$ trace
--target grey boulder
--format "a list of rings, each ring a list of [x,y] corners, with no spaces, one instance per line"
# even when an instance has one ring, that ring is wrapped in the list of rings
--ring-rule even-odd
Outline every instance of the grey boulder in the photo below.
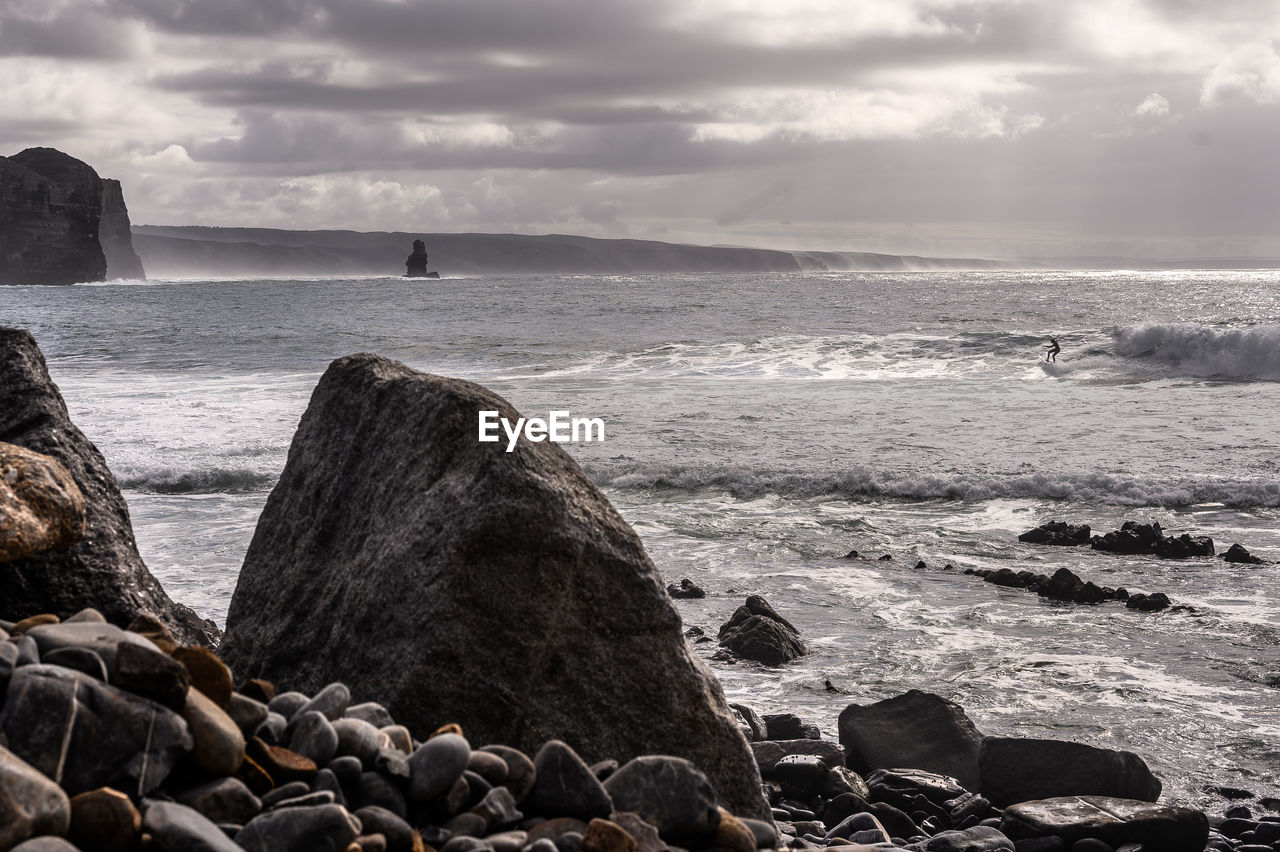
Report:
[[[676,757],[655,755],[636,758],[623,765],[606,780],[604,787],[617,810],[635,813],[658,830],[661,837],[669,843],[684,846],[704,841],[715,832],[721,820],[715,792],[705,775],[686,760]]]
[[[1205,848],[1209,827],[1205,814],[1193,809],[1104,796],[1069,796],[1019,803],[1005,810],[1000,825],[1001,831],[1014,841],[1056,835],[1071,843],[1088,838],[1101,840],[1115,848],[1128,843],[1142,844],[1144,848],[1164,852],[1200,852]]]
[[[988,737],[982,744],[980,754],[981,793],[998,807],[1029,801],[1067,796],[1105,796],[1155,802],[1163,786],[1139,756],[1131,752],[1103,749],[1069,741],[1044,739]]]

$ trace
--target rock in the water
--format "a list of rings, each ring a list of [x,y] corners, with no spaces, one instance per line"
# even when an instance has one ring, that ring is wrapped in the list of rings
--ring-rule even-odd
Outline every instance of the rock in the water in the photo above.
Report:
[[[667,589],[668,594],[673,598],[680,599],[700,599],[705,597],[705,591],[692,582],[689,578],[683,578],[679,585],[673,584],[668,584]]]
[[[343,852],[358,834],[357,828],[352,823],[352,817],[341,805],[329,804],[306,807],[294,807],[268,811],[249,822],[236,836],[236,845],[249,852]]]
[[[192,739],[183,718],[159,704],[60,667],[33,664],[14,671],[0,720],[0,726],[15,753],[73,794],[108,786],[139,797],[158,787],[175,763],[192,747]]]
[[[66,792],[35,767],[23,760],[19,756],[0,745],[0,849],[7,849],[31,837],[46,834],[65,834],[70,823],[71,807]]]
[[[918,768],[953,777],[966,789],[977,789],[979,781],[979,747],[984,739],[959,705],[933,694],[911,689],[904,694],[867,705],[850,704],[841,712],[838,721],[840,741],[847,751],[849,768],[864,774],[873,769],[903,767]]]
[[[1263,564],[1264,560],[1251,554],[1248,550],[1238,543],[1233,543],[1222,556],[1225,561],[1233,563],[1254,564]]]
[[[125,626],[142,612],[159,617],[183,641],[210,644],[217,631],[212,622],[201,619],[188,608],[172,601],[147,569],[137,551],[125,502],[100,452],[71,421],[59,391],[53,383],[34,339],[27,332],[0,327],[0,439],[51,457],[65,467],[86,499],[85,535],[72,546],[5,562],[0,577],[0,618],[16,620],[32,613],[49,612],[68,615],[93,606],[114,624]]]
[[[1208,821],[1202,812],[1187,808],[1167,806],[1120,798],[1100,796],[1071,796],[1019,803],[1005,810],[1000,825],[1001,831],[1013,840],[1055,835],[1070,843],[1087,838],[1095,838],[1116,847],[1129,843],[1140,843],[1146,849],[1162,852],[1203,852],[1208,836]]]
[[[524,803],[527,812],[548,817],[571,817],[585,821],[598,817],[607,817],[614,808],[606,790],[579,755],[563,741],[549,739],[538,752],[534,759],[536,773],[534,786]]]
[[[155,801],[147,806],[143,820],[144,830],[150,835],[155,846],[167,852],[240,852],[240,846],[230,840],[218,826],[193,808],[173,802]]]
[[[1018,536],[1019,541],[1031,543],[1061,546],[1071,546],[1086,545],[1090,543],[1091,529],[1087,524],[1073,525],[1060,521],[1051,521]]]
[[[142,823],[141,815],[128,796],[117,790],[109,788],[101,788],[75,796],[71,801],[71,820],[67,835],[75,844],[83,849],[93,849],[102,852],[132,852],[137,847],[140,836]]]
[[[31,148],[9,157],[0,157],[0,284],[42,284],[61,285],[104,280],[106,262],[99,238],[103,188],[100,178],[90,166],[57,150],[48,148]]]
[[[83,495],[68,471],[55,458],[11,444],[0,442],[0,563],[70,546],[83,537],[86,507]]]
[[[721,645],[729,649],[738,657],[757,661],[769,665],[779,665],[794,660],[805,653],[805,647],[793,625],[774,610],[763,597],[752,594],[719,629],[718,636]]]
[[[103,178],[102,183],[102,210],[99,227],[99,237],[106,263],[105,278],[110,279],[122,279],[145,280],[146,276],[142,262],[133,248],[130,222],[121,186],[118,180]]]
[[[1142,524],[1132,521],[1125,521],[1120,529],[1092,538],[1092,547],[1097,550],[1126,554],[1151,554],[1168,559],[1179,559],[1214,555],[1214,543],[1210,537],[1185,534],[1178,536],[1165,536],[1160,523]]]
[[[1153,802],[1158,798],[1162,785],[1139,756],[1131,752],[1102,749],[1075,742],[1045,739],[989,737],[982,742],[979,756],[980,792],[998,807],[1034,800],[1071,796],[1105,796]]]
[[[696,844],[715,832],[720,820],[715,791],[704,774],[684,759],[666,756],[646,756],[633,759],[621,767],[605,781],[604,788],[617,810],[635,813],[657,829],[662,838],[669,843],[680,845]]]
[[[719,683],[683,640],[679,618],[637,536],[558,444],[520,440],[510,454],[504,444],[477,442],[478,411],[494,410],[514,423],[519,415],[502,399],[475,384],[426,375],[373,355],[355,355],[334,362],[319,383],[292,443],[288,463],[260,519],[233,597],[221,654],[242,677],[262,677],[309,692],[341,679],[355,694],[375,696],[410,730],[431,730],[447,719],[465,719],[469,736],[534,752],[547,739],[564,736],[589,761],[659,752],[685,757],[707,772],[726,806],[738,814],[768,818],[754,762],[724,700]]]

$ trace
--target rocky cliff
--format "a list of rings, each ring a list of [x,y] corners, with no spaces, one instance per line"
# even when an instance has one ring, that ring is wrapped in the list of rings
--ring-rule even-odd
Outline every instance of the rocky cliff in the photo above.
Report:
[[[30,148],[8,158],[0,158],[0,284],[67,284],[105,279],[107,265],[98,232],[102,209],[103,184],[96,172],[86,164],[57,150],[46,148]]]
[[[98,233],[107,264],[106,275],[108,279],[122,278],[144,280],[146,276],[141,260],[134,250],[128,212],[119,180],[103,179],[102,213]]]

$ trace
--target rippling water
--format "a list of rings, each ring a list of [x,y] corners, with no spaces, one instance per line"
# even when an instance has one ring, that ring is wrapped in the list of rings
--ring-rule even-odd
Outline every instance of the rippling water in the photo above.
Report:
[[[668,579],[691,578],[710,592],[704,601],[677,602],[686,622],[713,632],[749,592],[763,594],[806,635],[813,653],[782,669],[712,663],[731,695],[768,711],[795,710],[834,736],[836,715],[848,702],[880,699],[915,686],[962,702],[985,732],[1067,737],[1140,752],[1165,779],[1168,798],[1207,804],[1201,784],[1227,783],[1280,795],[1280,566],[1231,566],[1213,558],[1173,562],[1019,544],[1016,534],[1049,519],[1066,519],[1109,530],[1126,519],[1151,520],[1280,559],[1280,272],[993,273],[481,278],[422,282],[399,279],[147,282],[61,288],[0,288],[0,322],[34,331],[78,424],[97,442],[126,490],[143,556],[173,595],[222,621],[251,532],[315,381],[330,359],[356,351],[375,351],[425,370],[483,382],[532,416],[556,407],[607,421],[607,442],[567,448],[623,511]],[[1195,613],[1137,614],[1113,604],[1091,607],[1054,604],[961,574],[966,567],[1054,570],[1062,565],[1102,584],[1165,592]],[[1052,333],[1064,346],[1057,365],[1040,365],[1036,354]],[[893,561],[841,559],[850,548]]]

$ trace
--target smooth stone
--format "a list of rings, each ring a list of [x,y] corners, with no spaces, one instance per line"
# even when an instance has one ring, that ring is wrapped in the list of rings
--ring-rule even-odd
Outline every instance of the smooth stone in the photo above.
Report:
[[[481,776],[469,770],[465,770],[463,774],[462,779],[467,787],[466,803],[469,807],[480,801],[493,787],[493,786]]]
[[[296,716],[309,711],[316,711],[322,713],[329,721],[335,721],[341,718],[350,704],[350,690],[344,683],[335,682],[329,684],[317,693],[294,714]]]
[[[198,646],[176,648],[171,655],[187,669],[191,685],[213,701],[222,711],[228,709],[233,688],[232,674],[228,666],[211,651],[207,648]]]
[[[312,807],[287,808],[269,811],[253,819],[237,834],[236,844],[249,852],[343,852],[359,833],[346,809],[336,804],[328,804]]]
[[[984,738],[958,704],[936,695],[916,690],[911,690],[903,694],[867,705],[849,704],[838,716],[839,743],[847,750],[847,767],[864,775],[879,768],[912,767],[953,777],[966,789],[977,790],[979,783],[979,748]]]
[[[467,812],[458,814],[445,822],[444,827],[454,836],[483,837],[487,831],[488,824],[483,816]]]
[[[35,639],[26,635],[22,635],[18,640],[16,644],[18,652],[15,667],[22,667],[40,664],[40,654],[39,647]]]
[[[656,827],[664,840],[677,844],[702,840],[714,833],[720,819],[715,791],[707,777],[687,760],[668,756],[647,756],[633,759],[624,765],[605,782],[604,788],[617,810],[633,811]]]
[[[191,682],[187,669],[178,660],[154,647],[147,647],[137,643],[123,642],[118,645],[115,664],[111,674],[111,682],[118,687],[154,700],[175,711],[182,712]]]
[[[12,848],[11,852],[79,852],[76,846],[64,839],[52,836],[42,836],[25,841]]]
[[[215,823],[230,823],[243,825],[261,812],[264,806],[243,781],[233,776],[208,781],[180,792],[174,797],[178,802],[193,808]]]
[[[203,692],[192,686],[188,690],[183,716],[187,722],[194,740],[192,759],[199,768],[211,773],[225,775],[233,774],[240,766],[246,754],[246,742],[239,728],[227,713]]]
[[[366,702],[349,706],[342,715],[346,718],[355,718],[369,723],[378,728],[385,728],[396,724],[390,713],[380,704],[376,702]]]
[[[492,846],[483,840],[469,835],[458,835],[450,838],[439,852],[495,852]]]
[[[275,781],[263,766],[246,753],[245,759],[235,776],[249,787],[254,794],[260,797],[270,792],[276,785]]]
[[[849,839],[853,834],[868,831],[880,831],[887,837],[889,833],[876,817],[871,812],[859,812],[847,817],[827,831],[824,839],[830,840],[838,838]]]
[[[245,696],[261,702],[267,705],[276,695],[276,689],[274,684],[270,681],[258,678],[251,678],[245,682],[241,691]]]
[[[778,846],[779,840],[779,833],[775,825],[769,822],[750,818],[740,818],[743,823],[753,834],[756,840],[757,849],[772,849]]]
[[[54,665],[81,672],[102,682],[107,682],[108,676],[106,664],[98,654],[88,648],[74,647],[63,647],[54,649],[42,655],[41,662],[48,665]]]
[[[268,703],[268,707],[271,712],[278,713],[284,717],[287,722],[304,706],[311,700],[304,694],[293,690],[275,695]]]
[[[339,745],[339,736],[332,723],[320,712],[313,710],[299,713],[291,723],[292,733],[288,745],[291,750],[311,760],[318,766],[324,766],[336,755]]]
[[[305,795],[312,789],[306,782],[298,781],[291,781],[276,788],[262,796],[263,809],[270,809],[280,802]]]
[[[363,767],[358,758],[351,756],[335,757],[327,767],[334,773],[339,781],[344,787],[355,785],[363,771]]]
[[[388,810],[377,806],[366,806],[355,811],[355,815],[361,822],[364,833],[374,833],[384,835],[388,852],[412,852],[414,845],[414,836],[412,827],[405,820]]]
[[[586,852],[636,852],[638,845],[637,841],[623,828],[615,823],[603,819],[597,818],[591,820],[583,836],[582,849]],[[754,852],[754,842],[747,852]]]
[[[250,739],[246,747],[246,754],[254,759],[269,775],[278,784],[294,781],[310,782],[319,769],[313,761],[288,749],[277,746],[272,746],[255,737]]]
[[[487,829],[506,828],[515,824],[523,818],[523,814],[517,807],[512,793],[506,787],[495,787],[490,789],[478,803],[469,811],[485,819]]]
[[[269,711],[266,704],[237,692],[232,694],[227,711],[245,736],[251,736],[268,719]]]
[[[386,739],[380,730],[371,723],[358,718],[339,718],[331,723],[337,734],[337,754],[354,756],[361,760],[362,766],[366,769],[374,768],[380,750],[386,743]]]
[[[184,718],[159,704],[75,672],[55,666],[31,665],[14,671],[0,718],[0,725],[13,752],[62,786],[70,795],[110,786],[134,797],[145,795],[163,782],[176,762],[192,748],[193,741]]]
[[[287,721],[281,714],[269,711],[267,717],[257,730],[255,735],[262,738],[271,745],[281,745],[287,730]]]
[[[542,838],[533,841],[523,848],[522,852],[558,852],[558,848],[552,840],[546,838]]]
[[[772,774],[775,779],[784,785],[784,792],[789,786],[800,793],[803,800],[808,801],[820,794],[830,771],[821,758],[815,755],[794,754],[784,757],[775,764]]]
[[[467,769],[478,774],[491,784],[497,786],[505,783],[508,775],[508,768],[505,760],[499,756],[487,751],[478,750],[472,752],[469,758]]]
[[[712,843],[713,848],[722,852],[754,852],[757,847],[755,836],[749,827],[736,817],[724,809],[720,808],[720,819],[715,831],[714,839]]]
[[[7,690],[10,678],[18,663],[19,653],[18,643],[4,640],[0,640],[0,694]]]
[[[60,648],[85,648],[97,653],[106,664],[108,672],[114,671],[118,646],[123,642],[158,651],[155,645],[145,638],[111,624],[91,622],[63,622],[34,626],[23,634],[35,640],[42,659],[44,655]]]
[[[411,778],[408,793],[409,800],[418,803],[426,802],[449,790],[466,769],[471,751],[470,746],[464,738],[456,734],[441,734],[423,743],[410,757]]]
[[[71,804],[65,792],[44,774],[5,747],[0,746],[0,818],[0,849],[7,849],[31,837],[43,834],[66,834],[71,818]]]
[[[108,623],[105,617],[98,609],[91,607],[87,607],[64,619],[64,623],[78,623],[82,622],[101,623]]]
[[[532,759],[520,750],[504,745],[488,745],[481,748],[480,751],[493,754],[503,759],[507,766],[507,777],[503,784],[512,791],[517,804],[521,804],[531,791],[536,781],[536,769]]]
[[[373,768],[376,771],[391,778],[403,779],[406,783],[411,777],[411,768],[409,762],[409,755],[392,748],[382,748],[377,754]]]
[[[527,844],[527,832],[514,830],[491,834],[485,837],[485,841],[492,846],[495,852],[520,852]]]
[[[101,788],[74,796],[70,801],[71,817],[67,837],[77,846],[102,852],[133,852],[139,842],[142,825],[142,816],[126,794],[110,788]]]
[[[307,793],[303,795],[278,801],[272,806],[273,809],[278,808],[309,807],[336,803],[336,797],[332,791],[322,790]]]
[[[559,740],[549,740],[539,750],[534,759],[535,781],[533,788],[523,804],[526,811],[547,817],[568,816],[586,821],[598,817],[607,818],[614,808],[610,795],[585,763],[571,747]],[[625,806],[619,809],[640,811],[639,809]]]
[[[406,754],[411,754],[414,750],[411,734],[406,726],[399,725],[389,725],[380,729],[382,733],[386,735],[394,748]]]
[[[309,788],[313,791],[327,790],[333,793],[335,803],[348,807],[346,796],[338,777],[331,769],[326,767],[320,770],[312,781]]]
[[[796,756],[816,756],[825,767],[832,768],[843,766],[846,758],[844,748],[838,743],[804,738],[789,740],[768,740],[754,741],[749,744],[763,777],[771,777],[777,763],[785,757]]]
[[[1015,852],[1015,844],[997,829],[985,826],[977,826],[960,831],[943,831],[926,840],[904,847],[914,852]]]
[[[405,797],[399,785],[377,772],[365,772],[360,775],[350,798],[353,805],[358,808],[373,806],[382,807],[404,818],[408,811]]]
[[[1202,852],[1209,835],[1208,820],[1202,812],[1187,808],[1102,796],[1069,796],[1015,804],[1004,810],[999,829],[1011,839],[1056,835],[1070,842],[1089,837],[1100,839],[1114,846],[1132,842],[1165,852]]]
[[[362,834],[356,837],[351,846],[348,847],[348,852],[354,852],[353,847],[358,847],[358,852],[385,852],[388,848],[387,841],[384,835],[377,833],[371,834]]]
[[[143,829],[150,835],[155,846],[168,852],[237,852],[241,848],[229,839],[218,826],[193,808],[173,802],[153,801],[147,805],[143,820]]]
[[[1152,802],[1158,799],[1162,785],[1139,756],[1131,752],[1097,748],[1076,742],[1048,739],[989,737],[982,742],[979,757],[981,780],[978,790],[999,808],[1015,803],[1069,796],[1103,796]]]

